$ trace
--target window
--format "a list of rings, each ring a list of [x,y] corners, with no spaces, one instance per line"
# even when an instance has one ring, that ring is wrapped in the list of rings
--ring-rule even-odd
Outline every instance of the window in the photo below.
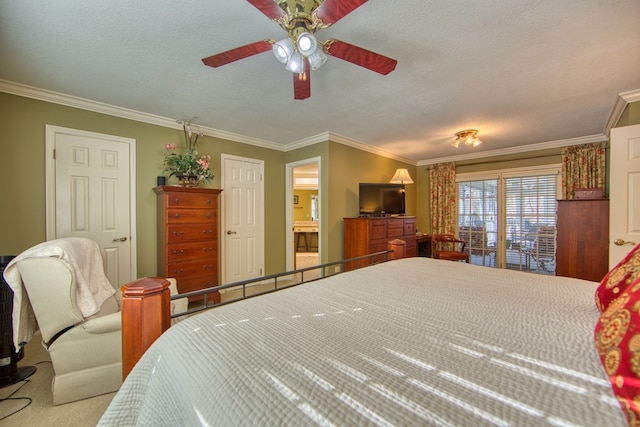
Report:
[[[500,171],[487,174],[461,174],[457,175],[458,201],[458,225],[459,237],[467,242],[466,249],[470,252],[470,263],[494,267],[521,270],[544,274],[555,274],[556,202],[560,176],[559,166],[553,168]]]

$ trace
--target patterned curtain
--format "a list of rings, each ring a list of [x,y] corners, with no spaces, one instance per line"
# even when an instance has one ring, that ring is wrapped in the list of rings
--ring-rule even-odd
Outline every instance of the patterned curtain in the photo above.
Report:
[[[430,170],[430,195],[431,217],[431,234],[441,234],[443,233],[456,234],[457,214],[455,171],[455,164],[453,162],[433,165]]]
[[[575,189],[580,188],[599,188],[605,191],[605,183],[606,163],[605,150],[607,142],[581,145],[564,147],[562,150],[562,195],[563,199],[573,199],[575,195]]]

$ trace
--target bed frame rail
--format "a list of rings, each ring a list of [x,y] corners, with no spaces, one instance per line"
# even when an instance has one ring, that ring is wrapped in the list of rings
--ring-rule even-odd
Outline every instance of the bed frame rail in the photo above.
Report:
[[[160,335],[170,327],[171,318],[179,317],[238,301],[314,281],[325,277],[343,272],[345,264],[368,259],[372,261],[382,255],[386,255],[386,261],[405,257],[407,243],[397,238],[388,243],[388,250],[367,255],[286,272],[227,284],[197,291],[171,296],[169,289],[170,282],[164,278],[145,277],[126,284],[121,287],[122,295],[122,321],[123,381],[143,354]],[[171,299],[204,295],[204,305],[181,313],[171,314]],[[213,291],[233,290],[242,289],[241,296],[220,303],[208,304],[207,295]],[[274,288],[248,295],[246,286],[272,282]],[[320,276],[304,281],[304,274],[314,270],[320,270]],[[301,280],[291,280],[298,276]]]

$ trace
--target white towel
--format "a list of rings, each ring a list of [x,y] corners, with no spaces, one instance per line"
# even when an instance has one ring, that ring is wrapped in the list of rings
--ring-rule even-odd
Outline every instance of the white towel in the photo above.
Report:
[[[21,277],[16,263],[25,258],[49,256],[63,259],[68,262],[75,271],[76,279],[76,300],[79,309],[85,318],[95,314],[100,308],[104,301],[114,294],[115,290],[105,275],[100,246],[95,242],[86,238],[61,238],[36,245],[24,251],[11,261],[4,270],[4,278],[14,292],[13,305],[13,327],[14,343],[17,352],[21,345],[29,341],[36,329],[35,318],[27,298],[23,298],[23,286]]]

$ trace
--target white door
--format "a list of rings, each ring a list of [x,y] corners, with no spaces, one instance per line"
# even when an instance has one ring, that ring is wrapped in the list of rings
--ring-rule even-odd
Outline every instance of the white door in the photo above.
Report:
[[[65,237],[85,237],[97,242],[104,251],[105,259],[105,271],[110,282],[116,288],[136,278],[134,230],[134,194],[132,166],[134,162],[135,140],[124,138],[51,126],[47,126],[47,240]]]
[[[223,214],[221,231],[223,246],[221,253],[223,272],[223,283],[230,283],[255,278],[264,275],[264,206],[263,161],[226,155],[222,155],[222,204]]]
[[[612,269],[640,240],[640,125],[623,127],[611,129],[611,143],[610,151],[611,155],[610,198],[610,238],[609,265]]]

